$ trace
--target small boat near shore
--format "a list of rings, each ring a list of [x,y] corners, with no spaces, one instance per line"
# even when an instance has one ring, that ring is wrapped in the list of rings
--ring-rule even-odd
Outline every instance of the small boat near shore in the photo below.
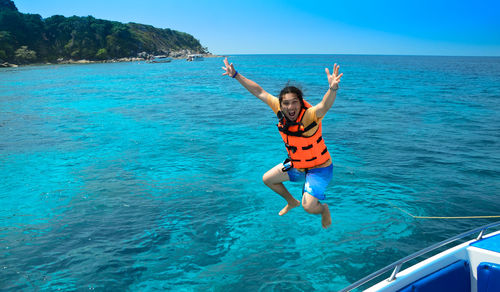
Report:
[[[172,58],[165,56],[155,56],[151,59],[146,61],[148,63],[170,63],[172,60]]]
[[[394,291],[403,292],[418,291],[422,292],[437,291],[478,292],[500,292],[500,230],[484,236],[486,229],[500,226],[500,221],[498,221],[461,234],[444,241],[438,243],[402,259],[363,278],[340,291],[350,291],[360,287],[392,270],[392,276],[364,290],[371,292],[377,291],[384,292]],[[448,249],[438,254],[420,262],[400,272],[402,265],[407,262],[458,240],[462,240],[478,233],[477,238]]]
[[[203,55],[199,54],[192,54],[188,55],[188,56],[186,60],[189,61],[202,61],[203,59]]]

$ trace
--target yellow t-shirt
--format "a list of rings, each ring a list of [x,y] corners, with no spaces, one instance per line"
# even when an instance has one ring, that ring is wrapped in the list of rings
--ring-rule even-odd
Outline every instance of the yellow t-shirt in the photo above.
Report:
[[[323,118],[318,118],[316,115],[316,108],[317,107],[313,106],[307,110],[304,115],[302,119],[302,124],[307,127],[307,126],[313,122],[316,122],[318,125],[317,125],[308,131],[304,133],[304,136],[312,136],[316,131],[318,127],[319,124]],[[280,110],[280,106],[279,99],[276,97],[270,94],[269,93],[265,102],[272,109],[275,114]]]

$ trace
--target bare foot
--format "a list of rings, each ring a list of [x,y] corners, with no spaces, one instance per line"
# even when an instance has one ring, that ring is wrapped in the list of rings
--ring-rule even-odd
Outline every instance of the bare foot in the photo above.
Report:
[[[285,214],[292,209],[296,207],[300,206],[300,201],[296,200],[295,200],[293,204],[288,203],[279,213],[280,217],[281,216]]]
[[[331,224],[332,223],[331,216],[328,205],[326,204],[324,204],[323,207],[324,209],[322,215],[322,224],[323,228],[327,229]]]

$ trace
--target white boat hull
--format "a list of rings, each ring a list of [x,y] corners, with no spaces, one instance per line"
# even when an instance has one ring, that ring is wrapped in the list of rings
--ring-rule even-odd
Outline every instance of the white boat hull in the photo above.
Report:
[[[470,291],[477,292],[478,267],[480,263],[487,262],[500,264],[500,253],[487,249],[471,246],[477,240],[472,240],[447,250],[408,268],[398,273],[396,279],[390,282],[385,280],[365,290],[371,292],[378,291],[382,292],[389,291],[397,291],[415,283],[415,282],[428,276],[452,264],[461,260],[468,262],[470,278],[468,282],[470,283],[471,287]],[[485,236],[483,240],[495,236],[495,240],[500,241],[500,231]]]
[[[408,256],[357,281],[340,291],[350,291],[377,279],[393,269],[393,274],[389,278],[374,285],[364,291],[372,292],[376,291],[385,292],[408,292],[412,291],[423,292],[439,292],[443,291],[464,292],[500,292],[500,231],[495,232],[482,236],[488,228],[500,226],[500,222],[496,222],[456,236]],[[457,240],[463,239],[479,232],[478,238],[453,247],[420,262],[400,272],[402,265],[408,262]]]

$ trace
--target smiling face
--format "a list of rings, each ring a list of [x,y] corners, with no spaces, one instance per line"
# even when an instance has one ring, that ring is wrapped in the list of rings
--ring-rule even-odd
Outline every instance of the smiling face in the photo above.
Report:
[[[301,107],[301,102],[297,95],[294,93],[286,93],[283,97],[281,103],[281,109],[284,114],[288,119],[292,121],[296,121],[300,113]]]

